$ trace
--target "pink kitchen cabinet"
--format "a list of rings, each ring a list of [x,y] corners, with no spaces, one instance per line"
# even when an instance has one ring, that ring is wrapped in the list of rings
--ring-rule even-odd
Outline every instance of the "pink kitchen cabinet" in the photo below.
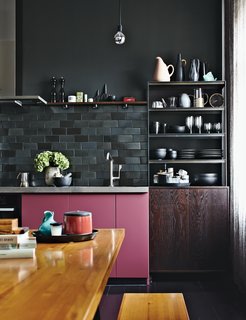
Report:
[[[108,228],[125,228],[125,237],[114,267],[111,273],[111,277],[124,278],[149,278],[149,193],[142,193],[140,194],[22,194],[22,225],[27,226],[34,229],[38,228],[41,223],[46,210],[54,211],[55,215],[55,220],[59,222],[63,221],[64,212],[71,211],[88,211],[92,213],[93,229]]]
[[[148,192],[143,194],[116,194],[116,228],[125,228],[125,238],[119,253],[117,260],[117,277],[122,278],[149,278],[149,196]]]
[[[22,194],[22,225],[27,226],[32,229],[37,229],[41,223],[44,216],[44,211],[54,211],[54,217],[55,221],[59,222],[63,222],[63,216],[64,212],[68,211],[69,207],[69,195],[39,194]]]

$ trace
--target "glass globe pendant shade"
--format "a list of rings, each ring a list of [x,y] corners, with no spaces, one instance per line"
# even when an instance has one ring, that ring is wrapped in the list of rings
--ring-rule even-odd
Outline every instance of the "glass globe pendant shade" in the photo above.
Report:
[[[125,43],[125,36],[122,31],[122,25],[119,25],[117,33],[114,36],[114,40],[116,44],[120,45]]]

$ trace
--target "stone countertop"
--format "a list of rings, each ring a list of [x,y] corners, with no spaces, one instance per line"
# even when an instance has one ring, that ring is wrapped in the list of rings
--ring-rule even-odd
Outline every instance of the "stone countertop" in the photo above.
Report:
[[[108,194],[123,193],[145,193],[149,192],[149,187],[145,186],[138,186],[134,187],[130,186],[118,186],[114,187],[104,186],[81,186],[59,187],[46,187],[44,186],[42,187],[0,187],[0,193],[11,193],[30,194],[35,193],[39,194],[44,193],[53,193],[51,194],[58,193],[104,193]]]

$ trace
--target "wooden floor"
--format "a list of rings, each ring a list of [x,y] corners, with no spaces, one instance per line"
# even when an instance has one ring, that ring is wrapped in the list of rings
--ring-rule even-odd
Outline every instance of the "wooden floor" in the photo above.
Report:
[[[232,283],[227,276],[223,277],[207,275],[208,276],[194,276],[170,275],[163,278],[157,277],[153,277],[152,283],[148,286],[141,284],[137,284],[130,281],[126,284],[121,281],[114,284],[110,283],[106,288],[100,307],[101,320],[116,320],[122,299],[124,293],[131,293],[160,292],[164,293],[179,292],[183,293],[187,309],[191,320],[246,320],[246,297],[239,293],[237,289]]]

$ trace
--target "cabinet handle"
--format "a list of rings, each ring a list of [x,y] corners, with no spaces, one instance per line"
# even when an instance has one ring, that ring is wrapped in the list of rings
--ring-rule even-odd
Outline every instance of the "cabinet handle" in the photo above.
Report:
[[[14,208],[0,208],[0,212],[4,211],[11,212],[12,212],[16,209]]]

